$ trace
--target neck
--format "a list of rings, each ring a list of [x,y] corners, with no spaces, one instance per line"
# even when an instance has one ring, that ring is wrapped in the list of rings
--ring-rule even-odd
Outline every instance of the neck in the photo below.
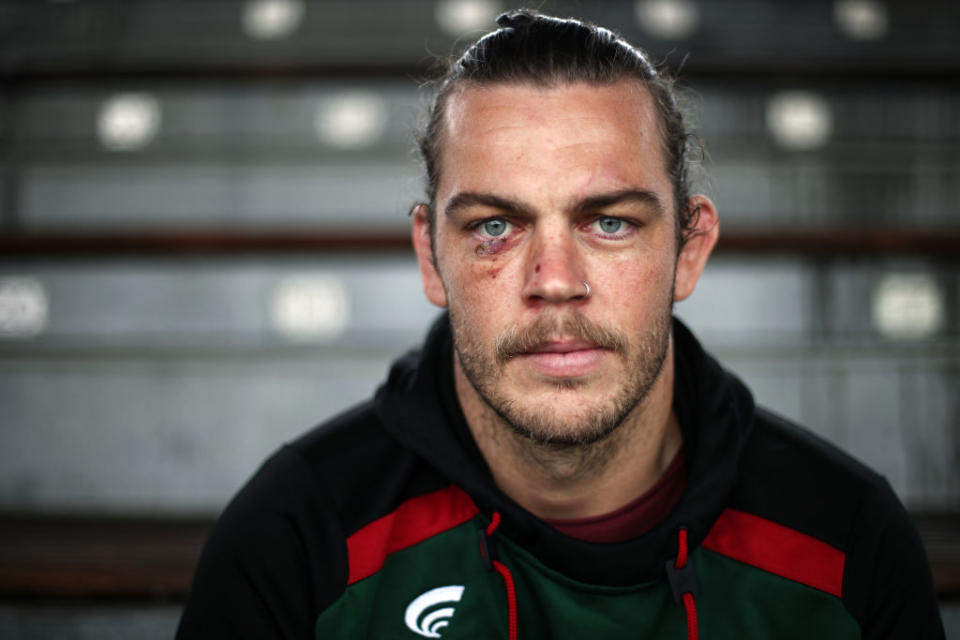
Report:
[[[674,458],[682,443],[679,425],[672,408],[674,371],[672,342],[658,379],[647,395],[631,412],[620,426],[604,440],[586,445],[557,445],[537,443],[517,433],[487,405],[467,379],[459,364],[455,361],[455,380],[458,397],[471,432],[500,489],[527,510],[543,519],[571,519],[595,516],[615,510],[638,497],[655,484]]]

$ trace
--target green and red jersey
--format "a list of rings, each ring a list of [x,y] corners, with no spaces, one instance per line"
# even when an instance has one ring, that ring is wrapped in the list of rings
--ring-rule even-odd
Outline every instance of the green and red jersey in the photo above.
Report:
[[[883,479],[811,433],[755,406],[748,389],[707,355],[684,326],[675,322],[675,408],[683,435],[685,484],[673,507],[649,530],[621,542],[592,542],[572,537],[527,512],[497,488],[467,428],[452,385],[453,349],[446,315],[435,324],[422,351],[399,360],[373,400],[313,430],[272,457],[226,509],[204,549],[177,638],[456,639],[697,638],[944,638],[924,551],[908,515]]]

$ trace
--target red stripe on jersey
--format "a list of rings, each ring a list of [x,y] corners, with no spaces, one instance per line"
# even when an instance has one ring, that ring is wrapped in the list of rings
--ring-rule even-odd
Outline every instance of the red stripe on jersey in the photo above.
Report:
[[[348,584],[352,584],[374,574],[381,569],[388,555],[409,547],[468,521],[478,513],[478,509],[469,496],[455,485],[404,501],[397,509],[361,528],[347,539],[349,570]]]
[[[817,539],[766,519],[744,512],[728,508],[722,512],[702,545],[706,548],[750,565],[841,598],[845,559],[845,553]]]

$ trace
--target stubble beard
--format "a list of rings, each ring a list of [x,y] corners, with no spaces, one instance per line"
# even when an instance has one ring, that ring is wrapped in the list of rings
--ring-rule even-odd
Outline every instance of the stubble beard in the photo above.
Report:
[[[456,354],[466,378],[486,405],[518,435],[542,447],[553,450],[584,449],[607,440],[644,401],[661,374],[669,349],[672,306],[668,303],[646,332],[631,340],[618,331],[598,325],[588,320],[576,308],[565,313],[541,316],[533,325],[525,328],[511,328],[499,334],[493,354],[477,341],[468,321],[451,306],[450,313]],[[626,364],[622,383],[609,390],[609,394],[593,399],[586,397],[576,411],[561,416],[549,399],[540,401],[513,394],[504,387],[504,369],[512,358],[557,337],[586,340],[610,351]],[[574,394],[589,384],[587,380],[571,379],[557,382],[556,392]]]

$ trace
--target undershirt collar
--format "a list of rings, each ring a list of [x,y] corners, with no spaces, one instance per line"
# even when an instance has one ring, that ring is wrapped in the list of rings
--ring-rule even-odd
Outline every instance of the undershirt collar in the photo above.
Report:
[[[648,531],[661,521],[673,508],[683,493],[686,482],[685,458],[682,447],[660,478],[649,490],[631,502],[611,512],[592,517],[572,519],[547,519],[546,522],[561,532],[571,537],[591,542],[606,543],[621,542],[635,538]]]

